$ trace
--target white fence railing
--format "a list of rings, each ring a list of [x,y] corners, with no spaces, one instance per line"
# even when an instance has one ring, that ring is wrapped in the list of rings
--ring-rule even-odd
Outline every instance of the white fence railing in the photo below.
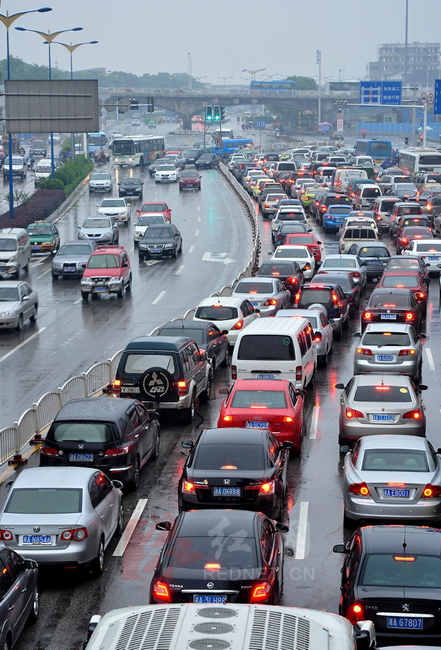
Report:
[[[45,393],[31,408],[26,410],[15,424],[0,430],[0,464],[5,462],[16,463],[26,462],[21,453],[24,447],[33,441],[40,441],[42,432],[50,425],[63,405],[72,399],[90,397],[106,387],[114,379],[122,350],[114,354],[112,358],[107,361],[96,363],[84,373],[71,378],[55,391]],[[252,251],[247,265],[231,284],[223,287],[211,296],[230,296],[236,284],[244,277],[250,277],[258,271],[261,248],[259,229],[256,212],[249,196],[224,165],[220,162],[219,170],[230,185],[241,202],[250,224],[252,236]],[[188,310],[180,319],[192,320],[196,307]],[[161,327],[157,327],[150,334],[155,336]]]

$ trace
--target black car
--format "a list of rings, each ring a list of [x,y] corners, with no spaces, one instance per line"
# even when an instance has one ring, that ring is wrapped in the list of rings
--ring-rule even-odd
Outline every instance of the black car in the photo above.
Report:
[[[119,188],[119,197],[136,196],[142,198],[142,189],[143,183],[140,178],[127,176],[120,180],[122,181],[118,184]]]
[[[418,332],[421,327],[421,322],[424,316],[423,308],[419,302],[415,298],[413,291],[406,289],[395,289],[378,288],[373,291],[365,308],[361,318],[361,326],[363,331],[369,323],[376,323],[380,322],[389,323],[407,323],[412,325]]]
[[[198,321],[180,319],[176,319],[166,323],[157,333],[157,335],[170,337],[177,336],[181,337],[186,336],[192,338],[197,344],[200,350],[205,351],[211,362],[214,371],[217,367],[229,365],[229,344],[227,336],[221,332],[217,326],[210,322]]]
[[[390,257],[384,270],[387,271],[397,271],[401,270],[406,271],[412,271],[416,272],[420,275],[422,282],[428,284],[430,281],[430,276],[425,262],[420,256],[402,255],[396,255]]]
[[[298,174],[296,171],[283,171],[276,174],[275,179],[282,187],[285,193],[289,196],[291,196],[291,189],[295,184]]]
[[[203,168],[208,169],[212,169],[218,167],[218,157],[214,154],[210,154],[206,153],[203,154],[196,160],[195,165],[197,169]]]
[[[349,304],[350,312],[354,312],[358,308],[361,296],[361,288],[360,284],[355,282],[354,278],[351,276],[349,271],[336,271],[334,272],[330,272],[326,274],[326,283],[337,284],[340,286]],[[311,283],[320,283],[324,276],[319,274],[312,279]]]
[[[275,519],[280,518],[287,487],[288,449],[292,447],[292,443],[286,442],[280,443],[274,435],[267,430],[253,429],[228,428],[224,429],[208,429],[203,431],[196,442],[189,440],[183,442],[183,447],[192,450],[183,468],[178,489],[178,501],[180,511],[198,508],[241,508],[261,511]]]
[[[301,222],[297,222],[290,221],[281,223],[276,232],[272,231],[272,235],[274,248],[276,248],[281,245],[285,244],[286,239],[288,234],[308,233],[308,224]]]
[[[202,156],[204,152],[203,149],[192,149],[184,153],[184,156],[185,164],[195,164],[198,159]]]
[[[358,255],[366,266],[367,278],[375,281],[380,279],[391,256],[389,251],[386,245],[380,242],[367,242],[359,242],[352,244],[347,252],[350,255]]]
[[[176,258],[178,254],[182,254],[182,238],[180,232],[174,224],[153,224],[148,227],[138,245],[138,255],[140,260],[151,258],[169,257]]]
[[[209,511],[194,511],[182,513],[173,522],[166,521],[156,524],[156,530],[170,531],[162,551],[150,585],[150,603],[193,603],[201,605],[223,605],[227,603],[261,603],[277,605],[280,601],[283,576],[283,538],[281,533],[289,531],[287,526],[273,521],[261,513],[213,509]],[[212,641],[215,648],[226,647],[219,645],[220,638]],[[224,613],[219,609],[220,616]]]
[[[40,466],[80,466],[95,467],[105,473],[112,479],[116,479],[136,490],[139,483],[139,471],[149,459],[155,460],[159,457],[160,439],[160,430],[157,412],[148,411],[142,403],[134,399],[106,399],[86,398],[71,400],[61,408],[51,426],[40,450]]]
[[[356,625],[359,620],[370,620],[374,622],[377,636],[406,641],[411,643],[441,640],[440,586],[441,582],[441,531],[435,528],[398,525],[387,525],[363,527],[356,530],[347,544],[334,545],[334,552],[345,554],[342,571],[341,594],[339,613]]]
[[[323,214],[327,211],[329,207],[333,205],[346,206],[352,210],[352,204],[351,200],[347,195],[329,192],[320,197],[319,201],[319,205],[316,212],[316,217],[318,222],[321,223],[323,222]]]
[[[272,260],[265,262],[263,262],[257,274],[258,277],[275,277],[279,279],[291,293],[293,297],[303,283],[303,273],[296,261],[292,260],[282,260]]]
[[[314,304],[321,304],[326,308],[329,321],[332,326],[334,332],[334,336],[340,340],[343,328],[348,328],[349,315],[350,311],[349,303],[340,285],[328,283],[327,279],[322,282],[313,281],[302,286],[299,290],[295,297],[295,308],[306,309],[310,307]]]
[[[33,560],[26,560],[9,548],[0,550],[0,647],[9,650],[14,646],[26,623],[34,623],[38,620],[40,596],[38,582],[38,563]]]

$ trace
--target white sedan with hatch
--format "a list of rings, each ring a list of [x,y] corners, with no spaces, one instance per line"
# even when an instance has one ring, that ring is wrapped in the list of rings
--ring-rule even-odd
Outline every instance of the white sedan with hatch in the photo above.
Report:
[[[177,168],[172,164],[161,164],[156,167],[156,169],[154,177],[155,183],[169,183],[178,181],[178,175]]]
[[[426,270],[429,272],[440,273],[441,265],[441,240],[423,239],[415,239],[410,242],[407,248],[402,251],[402,255],[409,255],[415,257],[420,257],[424,262],[426,266]]]
[[[100,204],[97,204],[98,210],[98,215],[104,215],[112,218],[115,222],[127,224],[131,217],[131,205],[125,198],[121,197],[122,198],[107,198],[102,200]]]
[[[303,272],[305,280],[313,279],[312,278],[315,274],[316,263],[314,257],[307,246],[282,245],[277,247],[273,254],[271,259],[287,259],[296,261]],[[271,255],[270,251],[267,255]]]
[[[223,333],[226,333],[230,346],[234,346],[240,332],[254,320],[260,317],[259,310],[254,308],[250,301],[242,297],[236,296],[228,297],[212,297],[202,300],[196,309],[193,320],[202,320],[211,322],[219,328]]]

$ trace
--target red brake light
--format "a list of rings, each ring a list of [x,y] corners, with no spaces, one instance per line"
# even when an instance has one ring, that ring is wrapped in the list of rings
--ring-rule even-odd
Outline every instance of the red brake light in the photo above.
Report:
[[[124,446],[126,447],[122,447],[109,449],[105,452],[104,456],[105,458],[114,457],[125,455],[129,454],[129,446]]]
[[[182,492],[186,494],[195,494],[195,487],[193,483],[186,481],[184,481],[182,485]]]
[[[187,394],[187,382],[185,381],[179,381],[177,382],[178,390],[178,395],[182,396]]]
[[[234,380],[238,379],[237,378],[237,366],[233,365],[231,367],[231,378]]]
[[[250,603],[259,602],[268,598],[271,590],[271,586],[267,581],[262,583],[255,586],[252,593]]]
[[[296,369],[296,381],[301,381],[302,379],[302,366],[297,366]]]
[[[260,487],[260,488],[259,492],[263,494],[274,494],[275,486],[275,481],[272,481],[267,483],[263,483]]]
[[[362,496],[370,496],[370,492],[368,487],[367,486],[363,481],[362,483],[352,484],[349,486],[348,491],[354,494],[358,494]]]
[[[348,609],[346,613],[346,617],[353,625],[357,625],[357,622],[363,620],[364,616],[362,606],[357,603],[353,603]]]
[[[166,602],[171,602],[170,592],[168,586],[164,583],[157,581],[153,587],[153,596],[157,599]]]
[[[322,341],[322,334],[320,332],[316,332],[314,336],[314,340],[315,342],[319,342]]]
[[[40,454],[48,456],[56,456],[58,455],[57,450],[48,446],[44,445],[43,445],[40,450]]]
[[[82,541],[88,537],[88,533],[87,528],[82,527],[76,528],[63,531],[61,535],[61,541]]]
[[[290,416],[284,416],[283,418],[283,422],[286,423],[291,423],[293,422],[293,418]]]
[[[359,411],[354,409],[346,408],[346,413],[345,411],[346,417],[350,419],[355,417],[360,418],[364,418],[364,414],[363,413]]]
[[[406,320],[408,320],[409,321],[414,319],[414,314],[412,312],[408,312],[407,314],[406,312]]]
[[[355,278],[359,278],[361,277],[359,272],[357,271],[353,272],[351,272],[350,271],[349,276]]]
[[[244,322],[243,324],[243,320],[238,320],[231,329],[234,330],[238,330],[242,329]]]
[[[121,386],[122,383],[121,380],[115,379],[111,385],[112,387],[113,392],[116,394],[120,394]]]
[[[415,296],[418,300],[423,299],[425,298],[425,294],[422,292],[419,292],[415,293]]]
[[[295,284],[297,283],[297,279],[296,277],[292,277],[287,279],[287,282],[291,284]]]
[[[427,498],[432,498],[436,497],[441,496],[441,487],[437,485],[427,484],[424,490],[423,491],[423,496]]]
[[[233,420],[233,416],[229,415],[225,415],[223,418],[223,421],[226,422],[231,422]]]
[[[411,411],[410,411],[403,414],[403,419],[414,419],[418,420],[420,419],[422,414],[420,409],[416,409]]]
[[[11,531],[3,529],[0,529],[0,540],[5,541],[12,541],[13,539],[13,534]]]
[[[363,315],[363,319],[367,320],[371,320],[372,318],[372,313],[370,312],[365,312]]]
[[[410,356],[416,353],[414,349],[403,349],[405,350],[400,350],[398,357]]]
[[[371,350],[367,348],[357,348],[357,353],[362,355],[369,356],[373,356]]]
[[[267,299],[264,304],[264,306],[271,306],[276,305],[278,301],[276,299],[272,298],[273,299]]]

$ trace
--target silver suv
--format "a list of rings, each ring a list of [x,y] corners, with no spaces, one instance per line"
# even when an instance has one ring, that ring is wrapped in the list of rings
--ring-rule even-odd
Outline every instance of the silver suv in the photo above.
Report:
[[[102,244],[118,244],[119,240],[119,229],[117,224],[111,218],[103,216],[94,216],[86,219],[82,226],[78,226],[78,239],[83,240],[92,240]]]
[[[96,172],[91,175],[89,182],[89,192],[108,192],[112,191],[113,183],[111,176],[108,172]]]

